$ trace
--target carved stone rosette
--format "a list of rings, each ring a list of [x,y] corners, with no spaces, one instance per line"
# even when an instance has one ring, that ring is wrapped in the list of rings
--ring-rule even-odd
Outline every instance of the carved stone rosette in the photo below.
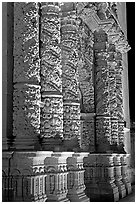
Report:
[[[40,94],[40,88],[39,84],[40,80],[40,71],[39,48],[39,22],[38,7],[38,3],[24,3],[20,2],[18,3],[14,3],[14,49],[13,53],[14,57],[14,66],[13,79],[14,83],[13,102],[13,135],[16,139],[15,140],[15,145],[17,149],[34,149],[36,143],[38,139],[37,137],[40,133],[40,107],[39,103],[41,95]]]
[[[64,122],[63,127],[64,133],[63,131],[64,139],[64,146],[68,145],[67,144],[67,140],[69,143],[70,149],[73,149],[73,147],[78,147],[80,143],[79,141],[80,137],[80,94],[78,80],[78,64],[79,60],[78,55],[78,36],[77,32],[78,28],[77,25],[76,12],[74,8],[74,3],[70,2],[66,3],[63,3],[61,7],[61,38],[62,70],[62,77],[63,99],[63,108],[64,116],[63,114]],[[73,139],[75,144],[70,144]]]
[[[84,158],[85,176],[85,183],[86,189],[85,191],[87,195],[90,199],[90,201],[99,201],[103,202],[104,201],[117,201],[119,200],[119,196],[118,187],[115,185],[114,180],[115,182],[114,176],[114,172],[113,155],[103,154],[89,154],[88,157]]]
[[[61,59],[60,36],[60,18],[59,14],[60,10],[60,7],[58,3],[50,3],[41,3],[41,16],[40,21],[41,23],[40,32],[41,48],[40,46],[41,66],[41,89],[43,106],[41,110],[41,129],[42,149],[43,147],[46,151],[47,147],[52,149],[52,144],[57,143],[61,143],[59,141],[63,136],[63,109],[62,86],[62,72]]]

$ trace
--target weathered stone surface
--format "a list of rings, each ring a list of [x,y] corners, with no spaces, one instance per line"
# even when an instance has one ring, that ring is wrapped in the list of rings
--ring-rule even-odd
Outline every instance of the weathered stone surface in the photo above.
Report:
[[[81,148],[83,151],[94,152],[95,150],[95,117],[94,113],[81,113]]]
[[[89,202],[89,198],[85,195],[84,189],[85,191],[84,176],[83,159],[84,157],[88,155],[88,153],[76,153],[71,156],[73,157],[68,157],[67,161],[68,177],[68,192],[67,196],[71,202]]]
[[[45,160],[45,169],[47,173],[47,180],[46,189],[48,200],[46,201],[51,202],[69,202],[68,198],[67,197],[68,189],[67,185],[68,179],[67,162],[67,158],[73,154],[72,152],[65,152],[61,153],[60,152],[56,153],[53,153],[51,157],[47,157]]]
[[[15,138],[15,147],[18,149],[34,149],[37,144],[38,140],[38,137],[40,133],[40,103],[39,105],[40,99],[40,86],[38,85],[29,84],[25,83],[18,83],[14,85],[13,102],[13,135]]]
[[[100,202],[107,201],[117,201],[119,200],[119,196],[118,187],[115,185],[114,180],[115,182],[114,175],[114,166],[113,159],[114,155],[112,154],[89,154],[88,156],[84,158],[85,176],[85,183],[86,189],[85,191],[87,195],[90,199],[90,201],[102,201]]]
[[[45,158],[51,155],[53,153],[51,152],[5,152],[7,153],[3,153],[3,172],[4,178],[3,176],[4,181],[3,185],[3,190],[5,190],[5,194],[8,189],[12,189],[13,194],[13,198],[9,198],[12,199],[17,202],[19,201],[30,202],[45,202],[47,199],[46,190],[45,186],[47,185],[46,182],[47,173],[45,172],[44,163]]]
[[[38,84],[40,81],[40,69],[39,48],[39,16],[38,12],[39,6],[38,8],[38,3],[30,2],[31,3],[17,2],[19,3],[14,3],[14,53],[13,51],[14,59],[14,82],[30,82],[33,84]]]

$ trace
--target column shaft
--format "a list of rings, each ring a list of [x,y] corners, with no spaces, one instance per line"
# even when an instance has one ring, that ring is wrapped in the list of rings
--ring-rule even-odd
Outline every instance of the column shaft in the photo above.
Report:
[[[15,138],[15,145],[17,149],[34,149],[38,144],[38,137],[40,133],[40,107],[39,102],[41,97],[40,92],[40,84],[39,86],[40,78],[40,71],[39,48],[39,17],[38,12],[39,10],[38,3],[24,3],[20,2],[18,3],[14,3],[14,54],[13,52],[14,58],[14,72],[13,76],[14,80],[13,106],[13,135]]]
[[[40,49],[41,63],[41,90],[43,106],[41,110],[41,131],[42,147],[44,150],[57,148],[56,146],[60,145],[63,134],[63,109],[62,86],[62,72],[61,59],[60,36],[60,8],[58,3],[54,3],[41,3],[41,16],[40,21],[41,25],[40,30],[40,37],[41,45]]]

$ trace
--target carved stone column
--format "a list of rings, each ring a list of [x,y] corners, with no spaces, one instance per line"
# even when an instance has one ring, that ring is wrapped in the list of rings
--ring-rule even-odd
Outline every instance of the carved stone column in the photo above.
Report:
[[[85,192],[84,175],[84,171],[85,171],[83,167],[83,158],[89,154],[87,153],[74,153],[72,156],[67,159],[68,178],[68,192],[67,196],[71,202],[89,202],[89,198],[86,196],[84,190]]]
[[[63,119],[63,131],[64,141],[63,146],[67,149],[68,149],[72,151],[74,150],[72,149],[79,148],[80,144],[80,97],[78,81],[78,64],[79,60],[78,55],[78,38],[77,29],[78,31],[77,23],[75,5],[75,3],[71,2],[67,2],[69,3],[63,3],[61,6],[61,35],[62,63],[62,67],[63,75],[62,73],[63,87],[63,114],[64,112]]]
[[[59,17],[60,8],[58,3],[50,2],[44,3],[42,2],[40,7],[41,11],[40,26],[40,42],[41,42],[40,46],[41,68],[41,85],[42,101],[44,105],[41,110],[41,132],[42,148],[45,150],[50,150],[55,148],[60,145],[63,135],[63,110],[62,87],[62,72],[61,59],[60,36],[60,15]]]
[[[127,167],[128,169],[126,158],[127,160],[127,155],[125,154],[120,154],[121,158],[120,156],[121,166],[122,164],[121,168],[122,180],[125,185],[127,193],[128,194],[130,194],[132,191],[131,184],[129,180],[128,181]]]
[[[116,55],[116,60],[117,64],[116,69],[116,79],[117,101],[117,108],[118,124],[118,133],[119,143],[120,145],[124,145],[124,117],[123,106],[123,102],[122,85],[122,69],[123,71],[122,62],[122,54],[119,52],[117,52]]]
[[[94,119],[95,121],[94,114],[95,110],[94,103],[94,71],[93,64],[94,66],[93,59],[93,47],[94,41],[92,32],[88,27],[79,17],[79,8],[78,4],[76,9],[77,13],[79,26],[78,29],[79,42],[78,47],[79,45],[79,55],[78,74],[79,83],[80,95],[80,99],[81,119],[81,148],[85,151],[89,151],[94,152],[95,148],[95,140],[94,136],[95,130],[95,124]]]
[[[113,154],[112,155],[104,154],[91,154],[86,158],[84,158],[85,176],[86,193],[89,198],[90,196],[90,201],[106,201],[118,201],[119,199],[119,195],[118,188],[115,184],[114,181],[115,181],[114,177],[114,173]]]
[[[53,153],[51,157],[47,157],[45,160],[45,169],[47,173],[47,180],[46,189],[48,200],[46,201],[51,202],[69,202],[68,198],[67,197],[68,190],[67,185],[67,178],[68,174],[67,167],[67,157],[71,156],[74,153],[70,152],[65,152],[61,153],[57,152],[59,153]]]
[[[118,125],[117,108],[117,92],[116,87],[117,89],[116,76],[116,69],[117,63],[115,57],[116,50],[115,46],[116,45],[111,42],[110,41],[107,45],[107,51],[108,55],[107,58],[107,62],[109,69],[109,90],[110,100],[109,102],[110,106],[111,124],[111,143],[112,147],[113,145],[117,146],[119,144],[118,133]],[[118,150],[112,149],[113,153],[114,152]],[[109,39],[109,36],[108,37]]]
[[[114,165],[115,179],[115,184],[117,185],[121,199],[122,198],[126,196],[126,192],[125,185],[122,180],[121,165],[120,156],[121,158],[120,154],[116,155],[114,157]]]
[[[13,52],[14,58],[14,68],[13,79],[14,83],[13,102],[13,135],[15,139],[15,145],[16,149],[35,149],[38,144],[38,137],[40,133],[40,105],[39,103],[41,98],[40,89],[40,70],[39,47],[39,16],[38,12],[39,10],[38,3],[27,3],[19,2],[14,4],[14,54]]]
[[[107,63],[107,52],[106,48],[107,42],[107,37],[106,33],[102,30],[97,31],[94,34],[94,55],[95,59],[94,63],[95,67],[95,96],[96,112],[97,116],[96,117],[96,139],[97,151],[102,152],[106,152],[110,150],[111,136],[111,127],[110,108],[110,102],[109,83],[109,67]]]

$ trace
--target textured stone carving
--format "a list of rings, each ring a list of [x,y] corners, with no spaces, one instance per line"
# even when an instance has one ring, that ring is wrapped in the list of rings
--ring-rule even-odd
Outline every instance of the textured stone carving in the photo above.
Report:
[[[111,142],[111,119],[110,117],[98,116],[96,118],[96,140],[97,148],[99,152],[105,152],[109,150],[110,150],[109,144],[110,146]]]
[[[118,121],[118,132],[119,144],[124,144],[124,121]]]
[[[14,66],[13,79],[15,83],[14,87],[13,100],[13,135],[16,139],[15,144],[16,144],[16,148],[20,149],[21,148],[26,149],[30,148],[34,149],[35,144],[38,140],[37,136],[39,136],[40,132],[40,88],[39,84],[40,80],[40,71],[39,48],[39,26],[38,3],[24,3],[14,3],[14,49],[13,53],[14,57]]]
[[[81,113],[81,146],[82,150],[87,151],[94,152],[95,150],[95,129],[94,125],[95,125],[94,119],[94,115],[89,113]]]
[[[80,130],[80,104],[78,103],[65,103],[64,101],[63,106],[63,122],[64,128],[63,126],[64,130],[64,139],[69,139],[67,140],[76,138],[79,140],[80,140],[80,133],[81,135]]]
[[[13,134],[15,138],[16,138],[15,143],[19,149],[21,148],[25,149],[31,147],[29,148],[34,147],[34,145],[38,139],[38,137],[40,133],[40,104],[39,106],[40,98],[40,86],[36,85],[18,83],[14,85],[13,102]]]
[[[79,60],[78,70],[79,82],[81,97],[81,111],[84,112],[94,112],[94,94],[93,75],[93,35],[91,31],[89,29],[84,23],[80,22],[79,25],[79,29],[78,31],[80,48],[79,49],[79,54],[80,62]]]
[[[63,105],[62,96],[60,95],[44,95],[43,100],[44,106],[41,111],[41,137],[47,137],[45,138],[51,137],[55,137],[57,133],[58,133],[60,137],[63,137]]]
[[[62,57],[63,77],[63,99],[66,100],[70,100],[79,101],[80,96],[79,95],[79,89],[77,75],[78,57],[78,47],[77,49],[78,41],[77,28],[76,19],[76,15],[75,11],[70,11],[73,13],[66,17],[63,16],[65,12],[62,11],[61,28],[61,39]]]
[[[54,147],[55,143],[60,143],[59,139],[63,138],[63,109],[62,86],[62,71],[61,58],[60,35],[60,15],[59,17],[60,8],[58,3],[46,2],[48,3],[41,3],[41,26],[40,30],[41,36],[40,34],[41,45],[40,49],[41,63],[41,83],[42,101],[44,105],[41,110],[41,137],[44,150],[48,145],[51,150],[52,148],[52,142]],[[52,140],[52,141],[47,139],[56,139],[56,141]]]
[[[111,118],[111,144],[119,144],[118,131],[118,119],[116,118]]]
[[[76,16],[76,12],[74,9],[74,3],[70,2],[72,3],[66,3],[62,5],[61,10],[61,45],[62,53],[61,51],[62,63],[62,75],[63,97],[63,106],[64,116],[63,114],[64,121],[63,125],[64,135],[64,139],[69,141],[74,140],[78,140],[73,143],[77,142],[76,143],[78,144],[74,144],[67,143],[71,146],[72,146],[79,147],[78,143],[80,138],[80,94],[78,78],[78,64],[79,60],[78,53],[78,35],[77,31],[78,29]],[[65,142],[63,146],[67,145]],[[69,148],[73,149],[73,147]]]
[[[61,58],[60,39],[60,26],[59,9],[59,5],[55,5],[51,3],[48,3],[41,6],[41,27],[40,31],[41,35],[41,45],[40,49],[41,61],[41,80],[42,92],[47,91],[63,92],[62,91],[62,86],[61,77],[62,73],[61,64]]]
[[[14,53],[13,51],[14,59],[14,82],[32,82],[38,84],[40,81],[40,70],[39,49],[39,17],[38,12],[39,6],[38,8],[38,3],[30,2],[31,3],[17,2],[19,3],[14,3]]]

